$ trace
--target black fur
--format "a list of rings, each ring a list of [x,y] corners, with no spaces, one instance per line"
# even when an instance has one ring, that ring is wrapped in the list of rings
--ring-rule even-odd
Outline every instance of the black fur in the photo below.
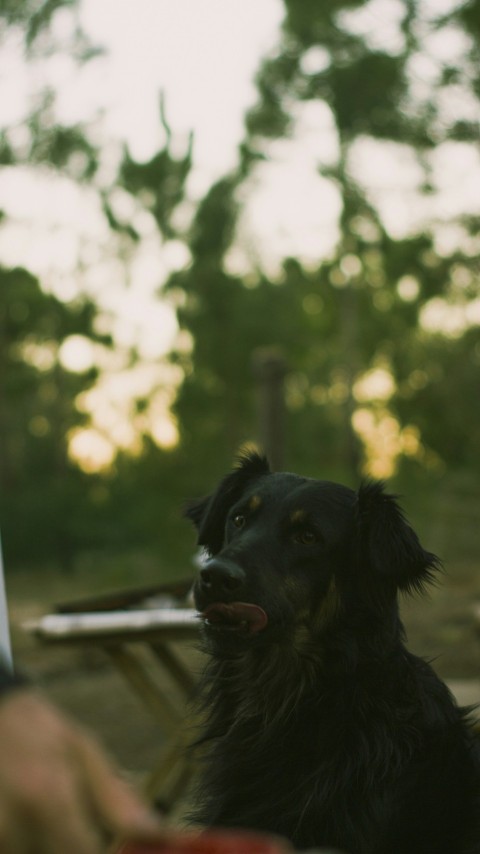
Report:
[[[353,854],[473,854],[480,851],[478,823],[479,758],[464,715],[428,664],[406,651],[397,602],[398,590],[419,591],[440,565],[435,555],[425,551],[394,500],[381,483],[365,482],[357,493],[340,485],[284,473],[271,474],[265,459],[251,453],[224,479],[211,497],[189,504],[186,513],[199,530],[199,541],[211,556],[195,584],[196,606],[202,614],[214,603],[203,628],[209,657],[203,689],[207,720],[201,741],[205,752],[203,773],[198,789],[195,819],[204,825],[249,828],[285,835],[298,848],[331,846]]]

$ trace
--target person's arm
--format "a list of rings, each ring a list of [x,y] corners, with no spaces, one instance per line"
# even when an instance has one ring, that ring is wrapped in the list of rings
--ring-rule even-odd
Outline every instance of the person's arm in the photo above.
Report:
[[[159,838],[160,832],[159,823],[112,766],[93,737],[59,711],[32,688],[23,677],[12,675],[0,667],[0,851],[4,854],[24,854],[38,850],[50,854],[97,854],[104,852],[107,841],[118,835],[125,838]]]

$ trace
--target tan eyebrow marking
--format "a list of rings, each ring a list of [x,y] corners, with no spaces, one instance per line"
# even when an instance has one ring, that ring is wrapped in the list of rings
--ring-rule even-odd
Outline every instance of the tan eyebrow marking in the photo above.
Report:
[[[256,510],[260,507],[262,503],[262,499],[257,495],[253,495],[248,504],[248,508],[252,512]]]
[[[301,522],[305,520],[306,518],[306,512],[300,509],[295,511],[291,514],[290,519],[292,523]]]

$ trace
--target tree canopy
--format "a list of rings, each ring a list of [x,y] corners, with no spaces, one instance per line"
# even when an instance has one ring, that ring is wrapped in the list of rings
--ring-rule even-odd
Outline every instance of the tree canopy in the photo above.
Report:
[[[479,1],[442,4],[387,0],[284,0],[285,16],[278,48],[263,60],[256,78],[257,98],[247,115],[236,167],[210,187],[187,222],[177,213],[189,198],[189,179],[196,155],[193,136],[180,153],[168,120],[168,100],[160,96],[158,115],[166,142],[149,160],[139,163],[125,145],[117,154],[115,174],[106,181],[102,169],[104,141],[87,126],[64,126],[56,119],[54,93],[46,91],[26,121],[28,146],[8,127],[1,129],[2,168],[41,164],[96,192],[111,245],[126,270],[141,242],[155,234],[164,251],[170,240],[185,247],[185,261],[158,288],[158,299],[175,310],[180,330],[166,362],[160,358],[153,388],[160,389],[167,369],[174,378],[168,396],[174,441],[162,447],[148,426],[149,393],[133,400],[131,421],[140,437],[132,453],[121,447],[109,470],[82,472],[71,452],[74,432],[88,429],[95,413],[81,408],[82,394],[100,382],[102,366],[75,373],[62,366],[62,344],[77,335],[115,353],[114,327],[105,333],[105,319],[91,294],[65,303],[26,269],[2,269],[0,277],[0,350],[1,506],[6,547],[13,562],[55,553],[68,565],[76,551],[94,546],[149,548],[181,567],[192,545],[184,541],[178,509],[186,497],[208,488],[242,444],[258,437],[258,401],[251,360],[264,348],[282,352],[289,367],[285,385],[287,465],[310,475],[355,481],[364,474],[432,484],[447,471],[474,479],[480,465],[477,419],[480,360],[479,230],[480,208],[464,186],[455,197],[456,178],[469,162],[479,178],[478,142],[480,122]],[[324,252],[321,232],[312,258],[280,250],[276,265],[270,265],[249,226],[248,211],[285,147],[302,145],[306,125],[314,142],[310,181],[321,179],[325,196],[317,195],[317,208],[336,201],[325,213],[335,238]],[[5,3],[0,11],[4,33],[21,28],[29,55],[54,48],[48,39],[52,22],[60,7],[75,10],[75,1]],[[79,62],[86,62],[99,51],[77,26],[72,47]],[[32,549],[22,517],[35,532],[43,549]],[[128,356],[133,366],[143,361],[134,346]],[[287,212],[292,202],[286,189],[280,204]]]

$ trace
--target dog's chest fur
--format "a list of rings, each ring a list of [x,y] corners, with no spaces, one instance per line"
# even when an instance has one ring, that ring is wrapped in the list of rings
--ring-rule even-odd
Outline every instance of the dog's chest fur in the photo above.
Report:
[[[473,760],[468,777],[466,758],[469,748],[464,739],[462,722],[452,705],[451,722],[457,741],[457,761],[452,761],[449,743],[443,755],[433,743],[426,697],[432,691],[449,703],[446,690],[426,664],[400,649],[375,669],[357,662],[355,678],[345,678],[345,669],[301,660],[280,645],[274,649],[246,653],[233,659],[212,661],[207,672],[205,689],[209,720],[205,733],[205,772],[199,788],[197,820],[207,825],[253,828],[285,835],[299,849],[328,844],[356,854],[425,851],[417,845],[415,810],[424,812],[438,805],[425,803],[423,765],[429,765],[428,778],[432,772],[431,756],[437,756],[438,776],[447,775],[449,762],[458,788],[455,794],[455,811],[464,797],[466,814],[475,771]],[[407,806],[413,820],[408,832],[399,818]],[[459,781],[455,765],[462,766],[463,782]],[[393,847],[395,834],[400,847]],[[430,685],[425,697],[425,679]]]

